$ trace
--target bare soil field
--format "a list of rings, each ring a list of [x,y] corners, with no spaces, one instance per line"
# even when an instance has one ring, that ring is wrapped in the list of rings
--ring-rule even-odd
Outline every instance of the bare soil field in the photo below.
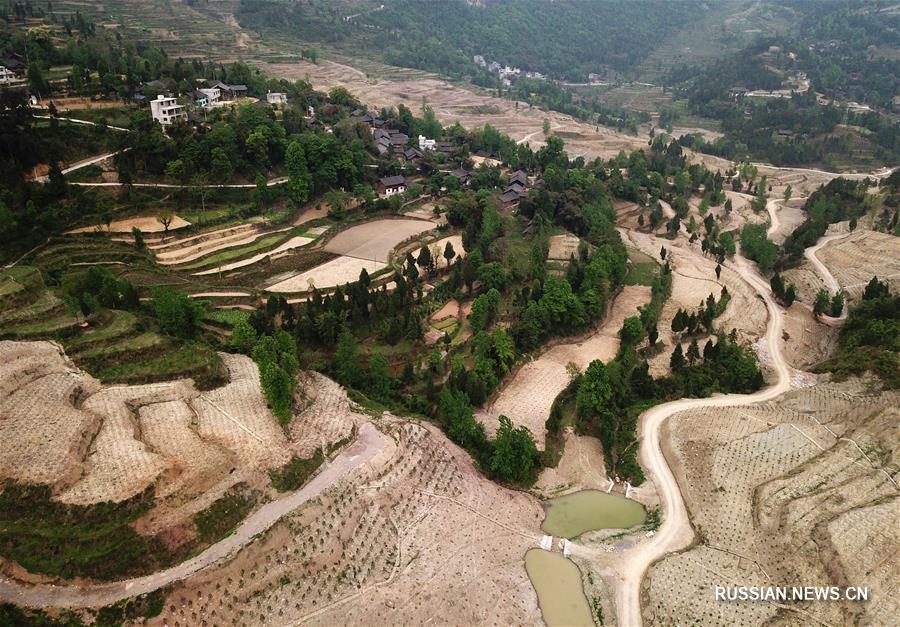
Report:
[[[463,244],[461,235],[452,235],[435,241],[429,245],[429,249],[435,262],[436,269],[441,270],[448,268],[447,260],[443,255],[447,243],[450,243],[456,255],[451,262],[455,263],[459,258],[465,258],[467,254]]]
[[[618,334],[625,317],[638,314],[638,307],[650,300],[650,288],[643,286],[626,286],[611,304],[610,309],[600,328],[580,342],[554,345],[535,359],[523,365],[503,387],[495,399],[487,407],[476,413],[476,418],[484,424],[488,432],[494,434],[499,424],[499,416],[505,415],[516,425],[524,425],[531,430],[539,449],[544,449],[546,436],[545,422],[549,415],[553,401],[571,380],[566,368],[570,362],[583,371],[590,362],[597,359],[606,362],[615,356],[619,346]]]
[[[344,390],[339,384],[316,372],[310,372],[301,374],[301,381],[304,394],[311,402],[302,412],[296,414],[288,426],[292,451],[300,457],[309,458],[320,448],[327,449],[328,445],[351,437],[356,429],[364,422],[368,421],[369,417],[354,410]]]
[[[138,494],[154,483],[157,505],[149,518],[161,516],[217,487],[239,468],[242,476],[251,475],[263,489],[268,485],[266,470],[284,465],[292,456],[287,436],[267,407],[261,392],[255,364],[245,356],[222,354],[231,382],[213,391],[198,392],[190,380],[133,386],[123,385],[104,386],[74,367],[55,344],[48,342],[0,342],[0,355],[4,364],[0,377],[0,416],[0,436],[8,445],[0,459],[0,478],[50,485],[57,499],[70,504],[87,505],[107,501],[119,502]]]
[[[784,324],[784,330],[782,336],[782,350],[785,358],[791,366],[799,370],[808,370],[825,359],[831,354],[836,342],[838,331],[838,327],[822,324],[814,319],[811,309],[800,303],[796,303],[787,310],[783,318]]]
[[[320,289],[329,288],[358,280],[361,270],[365,269],[370,275],[386,267],[386,263],[352,257],[342,256],[291,277],[279,281],[267,287],[267,291],[289,293],[305,292],[313,286]]]
[[[535,624],[541,621],[536,597],[522,564],[525,551],[538,543],[543,512],[537,502],[527,495],[507,490],[481,477],[467,456],[433,427],[397,419],[385,414],[380,426],[393,438],[389,449],[320,496],[292,512],[255,543],[242,549],[232,561],[213,567],[177,586],[166,599],[161,615],[149,621],[150,625],[199,624],[205,622],[226,625],[261,624],[508,624]]]
[[[850,302],[858,301],[861,297],[865,286],[874,275],[891,286],[892,291],[896,291],[900,285],[900,238],[890,234],[866,230],[858,230],[844,238],[830,242],[817,252],[817,257],[830,271],[846,294]]]
[[[137,217],[124,220],[112,221],[107,229],[106,224],[99,224],[94,226],[84,227],[65,232],[71,234],[97,232],[107,231],[113,233],[131,233],[132,228],[136,227],[145,233],[161,233],[165,231],[165,227],[159,222],[155,216],[148,216],[144,217]],[[190,225],[190,223],[176,215],[169,226],[169,231],[176,230]]]
[[[327,242],[324,249],[329,252],[368,261],[373,261],[386,264],[393,249],[403,241],[415,235],[434,228],[434,224],[428,221],[409,219],[386,220],[366,222],[340,232]]]
[[[546,499],[586,489],[606,490],[610,485],[610,480],[606,475],[602,445],[597,438],[590,436],[578,436],[572,429],[568,429],[564,435],[564,452],[557,466],[543,469],[532,490]]]
[[[578,250],[580,238],[570,233],[565,234],[550,236],[548,259],[560,261],[568,261],[572,255],[578,255]]]
[[[687,411],[673,417],[668,427],[671,444],[666,453],[685,498],[699,541],[685,552],[670,555],[651,568],[644,592],[645,622],[649,625],[673,624],[690,615],[709,625],[804,624],[892,624],[900,607],[894,591],[900,582],[900,573],[891,565],[900,545],[896,523],[900,497],[894,474],[898,465],[896,434],[898,392],[873,393],[868,382],[853,380],[840,384],[828,383],[787,393],[775,401],[740,407]],[[808,585],[869,586],[869,603],[717,603],[711,589],[716,585]]]
[[[789,234],[798,226],[805,221],[806,215],[802,208],[806,201],[806,198],[793,198],[786,203],[782,201],[777,201],[776,204],[777,209],[776,213],[778,221],[778,228],[769,234],[769,238],[777,244],[781,245]]]
[[[514,139],[530,141],[536,149],[542,142],[542,127],[544,118],[550,119],[553,131],[566,132],[567,150],[572,158],[578,156],[612,158],[621,150],[629,151],[647,145],[644,137],[632,136],[573,120],[570,116],[551,111],[542,111],[527,104],[475,93],[435,76],[416,73],[406,77],[396,73],[392,78],[369,78],[362,72],[349,66],[327,61],[316,64],[301,61],[290,63],[271,63],[260,66],[266,73],[289,79],[309,79],[317,88],[326,90],[336,86],[345,87],[373,110],[405,104],[418,114],[423,98],[428,102],[443,125],[448,126],[458,121],[467,128],[476,128],[488,123]]]
[[[76,406],[76,401],[99,390],[100,386],[96,380],[77,371],[73,364],[62,356],[60,347],[49,342],[36,343],[0,341],[0,440],[3,444],[3,453],[0,457],[0,480],[11,479],[24,483],[65,484],[76,481],[81,472],[82,459],[100,424],[100,418],[91,412]]]
[[[816,252],[816,256],[833,276],[848,302],[852,304],[860,299],[865,286],[874,275],[888,283],[894,291],[900,287],[900,237],[861,228],[845,237],[829,241]],[[813,303],[817,292],[821,289],[831,290],[820,273],[809,259],[803,259],[802,263],[782,273],[786,282],[792,282],[797,286],[798,299],[810,307]],[[848,233],[846,222],[830,226],[826,236]]]

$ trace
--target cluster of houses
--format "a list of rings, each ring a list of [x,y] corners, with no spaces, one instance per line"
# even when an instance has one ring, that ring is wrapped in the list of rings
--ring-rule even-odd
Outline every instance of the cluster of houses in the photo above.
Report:
[[[11,85],[25,82],[27,67],[23,61],[15,57],[6,58],[0,59],[0,85]]]
[[[358,112],[350,118],[355,122],[368,125],[371,130],[376,149],[380,155],[385,155],[408,161],[413,161],[422,157],[425,152],[443,153],[449,156],[454,148],[451,142],[429,139],[422,135],[418,136],[416,145],[412,145],[411,139],[406,133],[387,127],[385,121],[374,117],[367,113]]]
[[[517,170],[509,176],[509,183],[506,188],[502,191],[500,198],[501,202],[504,206],[509,206],[516,205],[522,199],[526,197],[531,186],[528,176],[523,170]],[[535,186],[540,186],[543,182],[539,180],[535,182]]]
[[[192,105],[201,109],[217,107],[247,97],[248,89],[246,85],[240,84],[229,85],[220,81],[209,87],[194,89]],[[160,94],[155,99],[150,101],[151,117],[165,127],[178,121],[187,119],[188,105],[179,104],[176,98]],[[271,105],[280,106],[287,104],[288,99],[286,93],[269,91],[266,95],[266,102]],[[135,96],[135,100],[145,100],[144,96],[139,94]]]
[[[513,81],[521,77],[535,79],[544,79],[547,77],[541,73],[533,71],[523,71],[519,68],[501,64],[495,61],[487,62],[483,55],[474,55],[473,58],[475,65],[499,76],[502,84],[507,87],[511,85]]]

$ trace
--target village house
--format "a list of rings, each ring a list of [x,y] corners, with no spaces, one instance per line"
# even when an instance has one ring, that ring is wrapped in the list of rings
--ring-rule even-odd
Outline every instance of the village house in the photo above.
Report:
[[[284,105],[288,103],[287,93],[283,92],[273,92],[269,91],[266,96],[266,100],[268,104],[275,105]]]
[[[396,175],[398,176],[390,176],[379,179],[377,190],[380,197],[387,198],[397,194],[405,192],[407,188],[406,180],[404,176]]]
[[[440,141],[435,143],[435,151],[449,155],[453,152],[453,144],[448,141]]]
[[[24,80],[17,76],[15,72],[3,65],[0,65],[0,84],[8,85],[14,83],[21,82]]]
[[[419,149],[422,151],[434,151],[436,144],[436,140],[432,139],[429,139],[422,135],[418,135],[418,141]]]
[[[409,137],[405,133],[395,132],[390,135],[390,144],[396,148],[401,148],[409,143]]]
[[[221,99],[221,90],[215,86],[210,88],[201,88],[196,91],[198,96],[195,100],[199,106],[214,106],[220,103]],[[201,104],[201,100],[206,99],[206,104]]]
[[[414,147],[409,147],[402,153],[404,158],[408,161],[412,161],[420,158],[424,155],[422,152]]]
[[[463,168],[459,168],[451,172],[450,175],[457,179],[461,186],[466,186],[468,182],[470,177],[470,173]]]
[[[246,96],[248,89],[246,85],[236,84],[238,85],[229,85],[219,81],[212,86],[215,88],[220,89],[221,100],[234,100],[240,97]]]
[[[520,200],[528,195],[528,191],[529,183],[527,174],[521,170],[517,170],[510,175],[508,186],[501,192],[500,200],[503,205],[508,207],[518,203]]]
[[[351,119],[354,123],[364,123],[370,127],[374,127],[375,118],[367,113],[362,114],[357,114],[352,116]]]
[[[163,95],[158,95],[157,98],[150,102],[152,118],[164,126],[170,125],[177,121],[186,119],[186,113],[183,105],[178,104],[174,97],[167,97]]]

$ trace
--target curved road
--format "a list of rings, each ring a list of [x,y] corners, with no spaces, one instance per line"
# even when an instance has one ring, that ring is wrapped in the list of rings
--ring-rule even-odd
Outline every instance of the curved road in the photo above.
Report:
[[[636,627],[642,624],[640,597],[641,583],[650,566],[670,553],[687,547],[693,541],[693,532],[686,507],[677,482],[664,457],[660,444],[660,433],[662,425],[669,417],[679,412],[706,407],[725,407],[768,400],[790,390],[790,372],[780,350],[782,330],[782,311],[770,295],[767,281],[759,275],[755,269],[740,256],[735,256],[735,261],[728,264],[748,282],[765,302],[769,318],[765,340],[777,378],[774,384],[756,393],[747,395],[735,394],[717,396],[709,399],[684,399],[657,406],[644,413],[640,419],[640,463],[660,494],[663,522],[653,537],[637,545],[625,555],[624,566],[615,593],[618,624],[627,627]]]
[[[385,446],[387,438],[370,423],[366,423],[361,427],[357,440],[331,462],[326,464],[321,472],[300,489],[283,498],[267,503],[243,522],[233,533],[196,556],[171,568],[138,578],[103,584],[58,586],[50,584],[30,585],[7,579],[0,579],[0,600],[22,606],[66,608],[98,607],[112,604],[123,599],[151,592],[169,584],[182,580],[234,554],[272,526],[279,520],[309,500],[315,498],[344,477],[347,473],[372,460]]]

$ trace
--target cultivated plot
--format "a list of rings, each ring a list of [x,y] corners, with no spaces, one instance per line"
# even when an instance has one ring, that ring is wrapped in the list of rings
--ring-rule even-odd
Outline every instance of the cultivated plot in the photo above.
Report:
[[[410,237],[435,228],[433,223],[420,220],[408,219],[377,220],[354,226],[337,234],[325,245],[324,249],[329,252],[368,261],[375,261],[383,264],[387,263],[390,254],[398,244]]]

